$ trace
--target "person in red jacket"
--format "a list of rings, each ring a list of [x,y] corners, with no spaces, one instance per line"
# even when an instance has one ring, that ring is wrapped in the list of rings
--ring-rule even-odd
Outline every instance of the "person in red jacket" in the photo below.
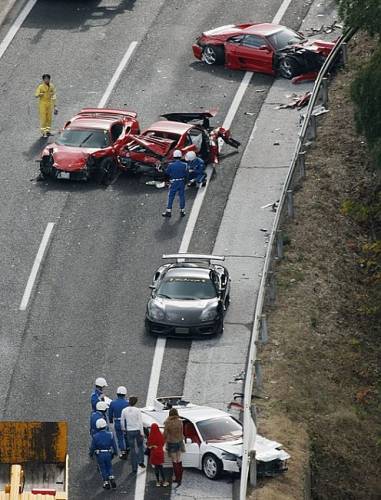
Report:
[[[151,427],[150,432],[148,437],[147,446],[150,450],[149,457],[149,462],[154,468],[156,479],[156,486],[163,486],[165,487],[169,485],[165,478],[163,466],[164,460],[164,438],[157,424],[153,423]]]

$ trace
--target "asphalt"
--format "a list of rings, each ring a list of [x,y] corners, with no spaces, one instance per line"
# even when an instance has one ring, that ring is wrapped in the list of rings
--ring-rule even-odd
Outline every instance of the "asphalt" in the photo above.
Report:
[[[155,341],[145,335],[143,321],[149,282],[162,253],[178,249],[186,223],[180,219],[162,222],[160,213],[165,204],[166,192],[143,186],[134,178],[123,176],[113,186],[105,189],[92,185],[33,182],[37,168],[34,162],[44,143],[38,137],[38,120],[33,93],[42,73],[49,71],[57,87],[59,112],[55,126],[59,127],[80,108],[98,103],[113,73],[131,41],[137,40],[140,44],[110,99],[109,105],[137,110],[143,126],[148,125],[163,112],[219,108],[218,123],[222,123],[243,73],[205,67],[192,59],[190,46],[194,38],[204,29],[238,20],[252,19],[271,20],[281,2],[202,0],[119,1],[115,0],[57,1],[39,0],[0,62],[0,143],[2,154],[0,174],[1,289],[0,293],[1,321],[0,373],[3,390],[0,406],[2,419],[69,420],[71,466],[70,483],[71,499],[105,498],[94,464],[87,459],[89,399],[93,379],[100,374],[107,377],[110,395],[120,383],[145,402]],[[191,249],[210,251],[213,247],[241,154],[227,155],[212,181],[191,244]],[[161,394],[182,393],[191,342],[168,341],[159,386]],[[233,125],[233,134],[245,145],[272,79],[256,74],[243,100]],[[56,222],[53,238],[30,304],[26,312],[17,310],[47,222]],[[133,498],[133,480],[126,465],[117,464],[116,469],[122,496]],[[302,13],[309,5],[298,0],[289,11]],[[146,498],[159,498],[149,480]],[[298,15],[288,14],[290,27],[298,27]],[[188,206],[195,194],[188,192]]]

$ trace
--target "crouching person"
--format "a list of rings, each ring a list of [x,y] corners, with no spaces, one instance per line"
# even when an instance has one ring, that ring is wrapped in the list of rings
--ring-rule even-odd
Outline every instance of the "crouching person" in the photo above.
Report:
[[[112,471],[112,459],[117,453],[116,444],[112,432],[107,430],[107,423],[105,419],[99,418],[96,423],[97,433],[93,435],[92,441],[89,453],[90,457],[96,456],[97,462],[103,481],[103,488],[105,489],[116,488],[116,483]]]
[[[190,151],[186,153],[185,157],[188,167],[188,187],[196,184],[199,186],[205,186],[206,182],[207,176],[205,172],[205,164],[203,160],[197,156],[194,151]]]

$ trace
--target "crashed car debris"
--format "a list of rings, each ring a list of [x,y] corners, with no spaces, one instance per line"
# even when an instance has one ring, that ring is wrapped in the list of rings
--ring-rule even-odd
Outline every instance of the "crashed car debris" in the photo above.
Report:
[[[144,430],[147,436],[152,424],[156,422],[163,431],[165,421],[168,416],[170,408],[176,408],[183,422],[183,432],[185,440],[185,451],[182,455],[183,467],[190,467],[202,470],[206,477],[213,480],[218,479],[223,472],[240,473],[242,461],[243,431],[242,424],[228,413],[208,406],[201,406],[185,401],[180,397],[163,397],[155,400],[153,406],[142,409],[142,417]],[[264,437],[257,435],[253,447],[257,463],[257,473],[258,477],[273,476],[287,471],[287,461],[291,456],[282,449],[282,444],[269,440]],[[164,466],[170,467],[171,465],[167,456]]]
[[[307,40],[302,34],[280,25],[268,23],[248,23],[223,26],[203,33],[192,46],[193,52],[195,57],[209,65],[224,65],[230,69],[254,71],[290,79],[303,74],[318,71],[335,45],[333,42],[327,42],[320,40]]]
[[[56,179],[75,180],[81,180],[86,181],[93,178],[98,182],[107,185],[113,182],[117,175],[119,167],[119,153],[129,140],[130,134],[140,134],[140,129],[136,113],[131,111],[114,109],[94,108],[85,108],[65,124],[64,128],[55,139],[53,143],[47,145],[42,152],[40,163],[41,178],[51,177]]]
[[[215,165],[219,163],[219,149],[218,140],[220,139],[232,147],[237,149],[241,144],[231,137],[230,131],[221,127],[214,128],[210,125],[210,121],[218,112],[214,110],[209,111],[189,113],[172,113],[161,115],[166,119],[154,123],[139,135],[131,136],[128,143],[120,154],[119,160],[124,171],[149,175],[156,178],[164,177],[160,173],[172,158],[172,154],[175,149],[181,150],[183,154],[194,150],[207,164],[211,163]]]
[[[174,254],[172,255],[164,255],[163,259],[176,261],[161,266],[155,273],[150,287],[152,291],[151,296],[147,304],[146,317],[146,329],[151,335],[171,337],[197,337],[223,333],[224,315],[230,303],[230,277],[227,269],[219,263],[214,263],[213,261],[221,262],[225,258],[220,256],[189,254]]]

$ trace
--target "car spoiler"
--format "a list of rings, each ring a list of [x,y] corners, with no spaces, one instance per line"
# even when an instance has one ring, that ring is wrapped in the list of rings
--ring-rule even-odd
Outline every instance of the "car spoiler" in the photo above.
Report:
[[[209,127],[209,119],[215,117],[218,111],[219,110],[216,109],[203,112],[181,113],[171,113],[160,115],[164,118],[171,121],[186,123],[203,120],[203,125],[207,128]]]
[[[83,108],[77,115],[83,116],[100,117],[104,116],[104,117],[108,116],[113,117],[128,117],[135,118],[137,117],[137,113],[133,111],[123,110],[119,109],[97,108]]]
[[[222,256],[221,256],[202,254],[179,253],[177,254],[165,254],[161,257],[164,259],[173,259],[177,261],[177,262],[192,261],[196,260],[207,261],[209,262],[213,260],[220,261],[224,261],[226,257]]]

